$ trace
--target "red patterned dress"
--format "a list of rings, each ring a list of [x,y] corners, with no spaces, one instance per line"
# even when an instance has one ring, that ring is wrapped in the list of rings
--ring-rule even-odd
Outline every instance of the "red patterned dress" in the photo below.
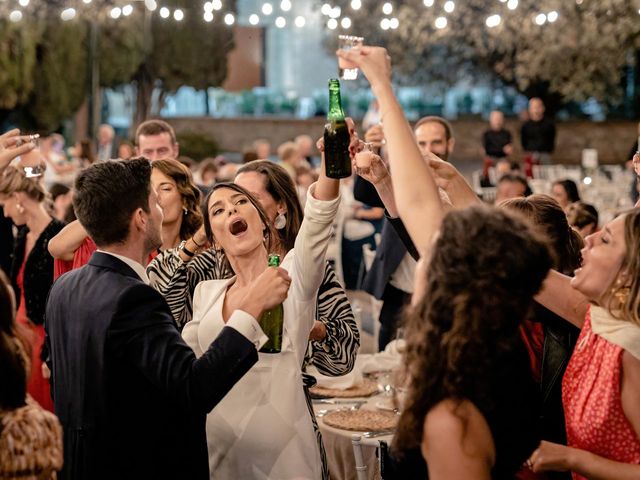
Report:
[[[610,342],[593,332],[591,326],[591,311],[586,316],[583,328],[564,376],[562,393],[567,432],[567,440],[569,446],[584,450],[614,461],[631,464],[640,464],[640,440],[624,413],[621,401],[621,381],[623,348]],[[587,480],[583,476],[573,473],[574,480]]]

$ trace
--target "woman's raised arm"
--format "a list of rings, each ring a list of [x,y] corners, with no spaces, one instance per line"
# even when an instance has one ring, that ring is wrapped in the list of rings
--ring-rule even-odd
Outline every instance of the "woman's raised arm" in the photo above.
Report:
[[[385,49],[378,47],[365,46],[348,51],[338,50],[337,55],[360,68],[371,84],[372,90],[380,105],[392,176],[392,182],[398,212],[417,248],[422,251],[428,249],[431,244],[433,236],[440,226],[444,212],[433,176],[422,156],[416,142],[411,128],[393,91],[391,83],[391,68],[390,59]]]

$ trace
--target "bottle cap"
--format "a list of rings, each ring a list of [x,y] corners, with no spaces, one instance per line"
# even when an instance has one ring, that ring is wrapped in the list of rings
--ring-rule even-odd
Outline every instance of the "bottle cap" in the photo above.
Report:
[[[268,265],[274,267],[278,267],[280,264],[280,256],[277,254],[273,254],[273,253],[268,255]]]

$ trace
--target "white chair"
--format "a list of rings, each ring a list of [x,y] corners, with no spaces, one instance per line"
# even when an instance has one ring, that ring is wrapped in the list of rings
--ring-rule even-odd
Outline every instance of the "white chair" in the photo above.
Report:
[[[368,468],[364,460],[364,457],[362,449],[363,446],[372,447],[379,451],[377,452],[378,464],[378,470],[382,478],[383,473],[381,463],[381,455],[379,450],[382,442],[378,440],[364,438],[357,434],[352,434],[352,443],[355,461],[356,477],[357,480],[369,480],[370,478],[374,478],[374,471],[368,474],[367,470]]]

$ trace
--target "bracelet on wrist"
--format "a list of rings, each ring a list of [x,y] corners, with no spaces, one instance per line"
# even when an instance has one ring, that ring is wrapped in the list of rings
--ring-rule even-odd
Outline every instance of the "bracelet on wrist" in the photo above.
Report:
[[[203,247],[206,242],[206,241],[201,245],[196,242],[195,237],[194,235],[192,238],[191,236],[191,241],[195,244],[198,249],[204,248]]]
[[[192,252],[186,248],[186,241],[184,240],[179,244],[178,249],[181,251],[186,255],[189,257],[193,257],[195,254],[195,252]]]

